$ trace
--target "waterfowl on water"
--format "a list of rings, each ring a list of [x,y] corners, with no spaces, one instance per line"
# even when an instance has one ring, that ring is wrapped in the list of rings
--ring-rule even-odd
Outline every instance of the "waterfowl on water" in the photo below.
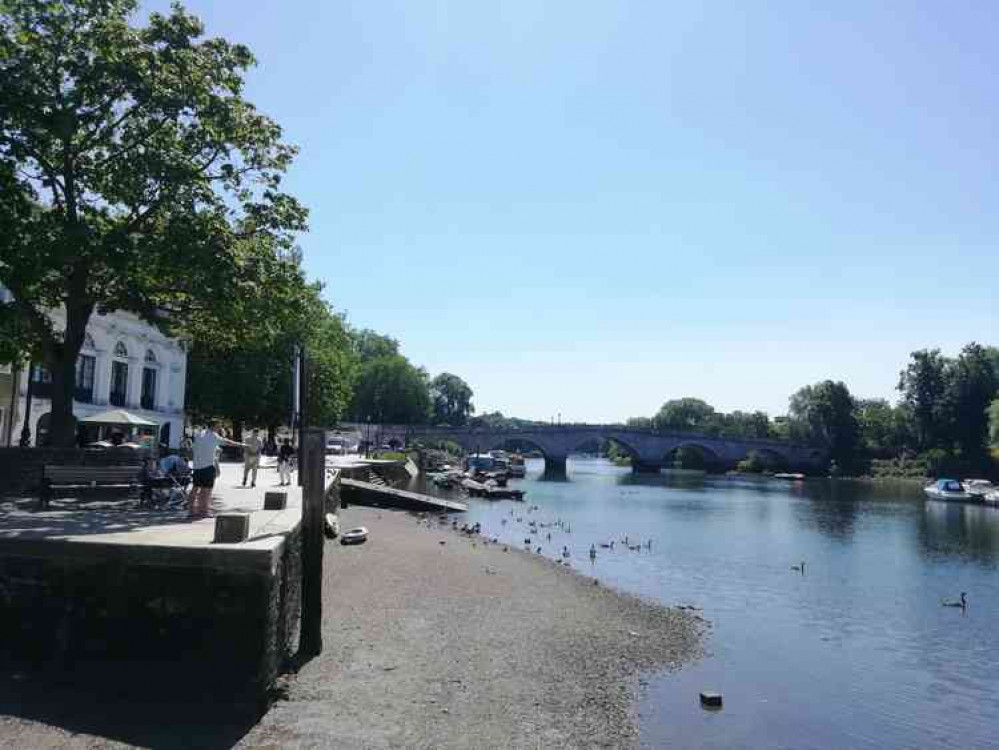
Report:
[[[961,592],[959,600],[951,599],[945,599],[941,601],[942,606],[949,607],[954,607],[963,609],[967,607],[966,592]]]
[[[790,570],[804,574],[806,566],[805,560],[798,565],[791,566]]]

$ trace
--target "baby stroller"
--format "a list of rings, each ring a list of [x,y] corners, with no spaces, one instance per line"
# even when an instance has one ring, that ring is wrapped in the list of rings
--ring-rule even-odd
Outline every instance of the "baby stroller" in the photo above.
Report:
[[[187,502],[189,488],[192,480],[190,472],[165,472],[160,469],[150,473],[145,479],[143,487],[142,505],[157,508],[171,508],[184,507]]]

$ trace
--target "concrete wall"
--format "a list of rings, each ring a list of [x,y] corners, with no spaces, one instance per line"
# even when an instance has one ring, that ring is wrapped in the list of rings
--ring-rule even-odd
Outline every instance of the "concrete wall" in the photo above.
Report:
[[[9,496],[37,496],[41,481],[42,467],[46,464],[73,465],[108,466],[134,465],[138,468],[146,452],[132,449],[83,450],[79,449],[33,448],[0,448],[0,497]]]
[[[225,699],[262,700],[284,664],[297,650],[301,589],[301,532],[296,526],[271,553],[249,554],[233,548],[178,548],[40,540],[5,540],[0,543],[0,662],[56,669],[62,677],[85,684],[87,680],[135,680],[136,690],[195,693],[224,691]]]

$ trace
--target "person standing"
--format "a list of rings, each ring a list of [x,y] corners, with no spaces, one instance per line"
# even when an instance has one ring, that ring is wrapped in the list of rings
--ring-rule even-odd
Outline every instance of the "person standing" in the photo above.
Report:
[[[278,458],[278,467],[280,482],[280,486],[289,485],[291,476],[291,459],[295,454],[295,450],[291,443],[290,439],[285,438],[279,449]]]
[[[254,429],[245,443],[244,454],[244,470],[242,486],[246,487],[247,479],[252,473],[251,480],[251,487],[255,487],[260,461],[261,454],[263,447],[263,442],[259,436],[259,430]]]
[[[209,516],[211,495],[217,474],[216,463],[217,452],[222,445],[245,447],[243,443],[229,440],[216,432],[216,421],[208,421],[206,428],[196,435],[193,444],[193,477],[194,488],[191,494],[190,507],[190,517],[199,518]]]

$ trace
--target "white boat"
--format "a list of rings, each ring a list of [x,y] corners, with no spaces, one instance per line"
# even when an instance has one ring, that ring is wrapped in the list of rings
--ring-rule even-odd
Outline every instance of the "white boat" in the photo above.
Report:
[[[345,545],[354,544],[361,544],[367,541],[368,535],[368,530],[364,527],[358,527],[349,530],[343,533],[340,538],[341,544]]]
[[[975,496],[983,497],[990,492],[997,489],[991,481],[983,479],[967,479],[962,482],[963,489],[969,494]]]
[[[994,489],[989,492],[985,494],[983,500],[986,504],[999,506],[999,489]]]
[[[967,492],[958,480],[952,479],[940,478],[935,483],[925,487],[924,491],[929,497],[939,500],[961,500],[965,501],[978,499]]]

